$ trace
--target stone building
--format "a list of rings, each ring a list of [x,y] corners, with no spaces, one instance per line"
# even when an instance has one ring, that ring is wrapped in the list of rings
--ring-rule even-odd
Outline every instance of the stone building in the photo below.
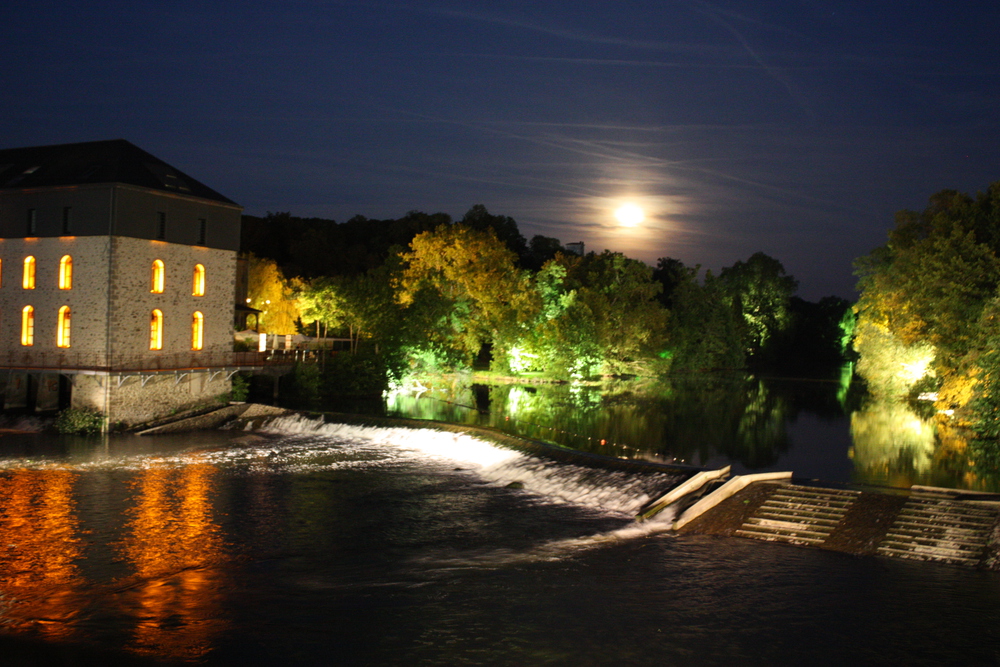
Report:
[[[236,268],[242,210],[239,205],[125,140],[94,142],[0,150],[0,368],[6,373],[4,407],[52,408],[70,406],[100,409],[112,422],[139,423],[217,398],[230,390],[232,374],[243,366],[232,351]]]

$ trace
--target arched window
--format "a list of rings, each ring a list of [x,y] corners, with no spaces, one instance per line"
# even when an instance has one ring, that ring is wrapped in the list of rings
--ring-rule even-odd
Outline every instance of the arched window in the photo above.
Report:
[[[199,311],[194,311],[192,319],[191,331],[192,337],[191,346],[192,350],[200,350],[203,348],[204,330],[204,315]]]
[[[164,293],[165,272],[163,260],[157,259],[152,262],[152,282],[151,293]]]
[[[72,283],[73,263],[70,255],[64,255],[60,260],[59,266],[58,283],[59,289],[68,290],[72,288]]]
[[[24,261],[22,285],[24,289],[35,289],[35,278],[36,262],[34,256],[27,256]]]
[[[158,309],[154,309],[151,314],[150,327],[150,350],[161,350],[163,345],[163,315],[162,311]]]
[[[205,268],[201,263],[194,265],[192,295],[195,296],[205,296]]]
[[[57,337],[57,347],[62,348],[70,348],[70,342],[71,314],[69,306],[63,305],[58,312]]]
[[[22,311],[21,338],[21,344],[24,346],[32,346],[34,334],[34,311],[33,307],[29,305],[24,307]]]

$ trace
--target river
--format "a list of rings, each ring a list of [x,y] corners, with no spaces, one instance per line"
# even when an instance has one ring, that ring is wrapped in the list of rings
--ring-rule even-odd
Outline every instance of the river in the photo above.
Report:
[[[126,658],[229,665],[422,664],[542,665],[671,664],[995,664],[1000,656],[1000,575],[989,572],[729,539],[665,533],[666,523],[633,524],[634,510],[667,481],[660,473],[626,475],[543,461],[465,436],[428,430],[349,427],[300,418],[284,418],[261,432],[226,431],[155,437],[120,436],[91,439],[5,433],[0,438],[0,618],[6,656],[26,656],[24,664],[40,664],[62,655],[100,655],[105,662]],[[794,427],[765,465],[782,465],[799,445]],[[696,452],[708,462],[720,454],[707,450],[677,450],[677,458]],[[622,436],[615,446],[636,447]]]
[[[451,376],[427,380],[391,395],[385,405],[374,406],[392,415],[487,426],[526,437],[550,441],[576,449],[624,457],[716,467],[731,465],[735,474],[790,470],[798,477],[839,483],[904,488],[917,484],[1000,493],[1000,476],[974,468],[960,434],[937,422],[932,403],[872,403],[849,385],[850,374],[838,381],[780,379],[740,374],[696,374],[653,384],[614,381],[601,384],[478,384],[470,378]]]

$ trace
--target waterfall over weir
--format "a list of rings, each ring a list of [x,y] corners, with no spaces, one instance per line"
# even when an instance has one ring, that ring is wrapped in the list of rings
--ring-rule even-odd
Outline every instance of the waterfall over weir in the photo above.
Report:
[[[580,455],[577,462],[560,461],[499,446],[467,434],[427,428],[378,427],[331,423],[299,416],[289,416],[271,420],[259,432],[279,437],[267,445],[272,451],[272,461],[296,459],[301,466],[307,458],[319,459],[321,454],[338,454],[338,460],[324,465],[383,466],[406,461],[423,460],[432,465],[447,466],[456,471],[471,472],[487,483],[521,489],[541,502],[570,503],[598,510],[634,516],[642,507],[689,477],[692,471],[635,463],[627,470],[604,467],[592,457]]]

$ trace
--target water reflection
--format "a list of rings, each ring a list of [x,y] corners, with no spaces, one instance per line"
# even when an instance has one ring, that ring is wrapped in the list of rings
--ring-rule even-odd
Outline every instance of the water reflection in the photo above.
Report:
[[[64,640],[72,637],[78,606],[78,593],[83,583],[77,562],[82,556],[80,529],[73,493],[77,475],[67,470],[13,470],[0,475],[0,624],[23,630],[33,630],[45,638]]]
[[[996,476],[988,471],[977,471],[969,456],[966,433],[941,417],[921,417],[906,403],[872,403],[851,414],[851,434],[853,445],[849,453],[855,465],[854,478],[859,482],[900,487],[908,487],[915,484],[993,492],[1000,490]]]
[[[118,545],[119,554],[133,569],[138,581],[122,595],[128,615],[138,619],[130,649],[138,653],[174,659],[198,659],[210,650],[213,638],[227,626],[221,614],[222,566],[227,560],[226,547],[213,516],[213,479],[218,472],[214,466],[197,463],[178,468],[156,464],[139,473],[133,484],[136,505],[130,510],[124,538]]]
[[[853,442],[849,455],[855,463],[855,474],[863,481],[894,486],[909,486],[927,474],[931,467],[935,449],[935,425],[928,419],[921,419],[903,403],[873,404],[851,414],[851,435]]]
[[[932,417],[920,417],[905,403],[861,405],[849,386],[851,368],[847,365],[839,382],[766,379],[752,376],[701,374],[642,385],[632,382],[611,382],[600,385],[487,385],[425,379],[422,396],[395,394],[387,400],[389,414],[486,426],[582,450],[623,457],[716,466],[732,463],[739,473],[789,468],[799,474],[835,481],[907,487],[917,484],[992,491],[1000,490],[999,476],[976,471],[969,460],[964,433]]]
[[[420,397],[398,393],[389,399],[388,411],[407,416],[489,426],[583,450],[617,456],[701,464],[723,455],[751,469],[773,465],[789,447],[786,425],[795,416],[796,403],[761,379],[743,376],[697,376],[651,385],[626,383],[541,385],[470,385],[425,383],[432,388]]]

